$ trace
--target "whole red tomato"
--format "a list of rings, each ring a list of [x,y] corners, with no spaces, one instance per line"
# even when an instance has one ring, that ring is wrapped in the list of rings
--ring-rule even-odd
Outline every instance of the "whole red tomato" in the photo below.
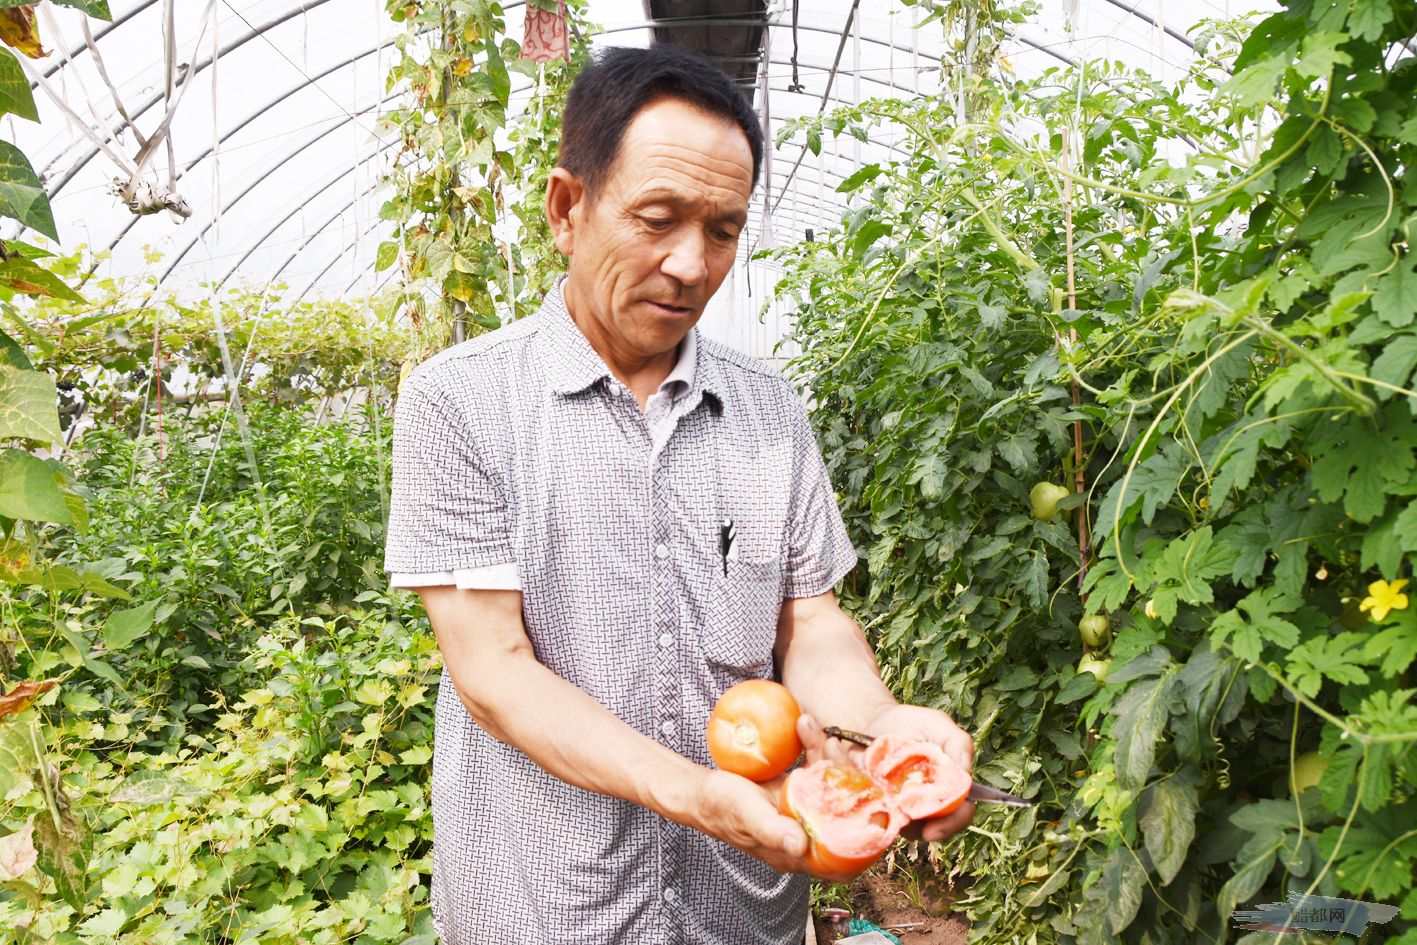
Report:
[[[718,699],[707,725],[707,741],[709,752],[720,769],[760,782],[770,780],[787,770],[802,753],[803,748],[795,728],[801,712],[796,700],[785,686],[769,680],[750,680],[732,686]]]

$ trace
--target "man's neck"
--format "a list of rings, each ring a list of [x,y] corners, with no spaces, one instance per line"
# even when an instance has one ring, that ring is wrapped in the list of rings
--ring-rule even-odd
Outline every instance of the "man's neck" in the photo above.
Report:
[[[593,316],[586,314],[588,307],[582,305],[573,281],[568,278],[562,285],[564,301],[571,319],[616,378],[626,385],[634,396],[642,411],[646,409],[649,398],[656,393],[675,366],[683,344],[683,340],[667,352],[646,357],[626,354],[617,349],[610,336]]]

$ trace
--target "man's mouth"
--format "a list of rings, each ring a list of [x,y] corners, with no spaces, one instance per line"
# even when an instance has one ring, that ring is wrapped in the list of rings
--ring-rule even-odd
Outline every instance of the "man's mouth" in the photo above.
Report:
[[[671,315],[680,316],[691,314],[694,310],[691,306],[682,306],[666,303],[647,300],[647,303],[663,312]]]

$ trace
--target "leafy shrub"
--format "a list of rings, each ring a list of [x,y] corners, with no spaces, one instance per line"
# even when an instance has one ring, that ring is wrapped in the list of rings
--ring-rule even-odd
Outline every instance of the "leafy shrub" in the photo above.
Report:
[[[12,928],[18,942],[143,943],[156,941],[282,943],[432,943],[425,885],[432,826],[427,797],[433,704],[440,659],[426,620],[406,618],[407,596],[365,595],[365,602],[343,617],[278,620],[256,640],[241,669],[265,683],[228,701],[216,695],[214,725],[161,752],[95,750],[100,742],[125,734],[96,700],[63,692],[68,714],[48,761],[69,774],[52,785],[73,828],[71,841],[49,842],[79,862],[87,879],[58,884],[56,896],[23,878],[9,885],[24,896],[0,896],[0,927]],[[50,816],[42,794],[19,782],[7,794],[28,797],[2,816],[10,825]]]
[[[1109,64],[1089,63],[1026,83],[975,82],[959,99],[870,104],[805,124],[807,135],[904,128],[909,161],[859,169],[841,188],[860,195],[837,232],[776,254],[788,270],[780,291],[799,300],[799,372],[820,408],[813,413],[852,532],[868,563],[846,596],[874,637],[892,684],[904,695],[945,706],[977,735],[982,779],[1038,799],[1034,812],[991,811],[941,859],[977,877],[967,901],[975,941],[1226,941],[1232,908],[1304,891],[1392,902],[1409,918],[1390,927],[1399,942],[1416,942],[1417,708],[1412,680],[1417,618],[1400,593],[1417,545],[1411,510],[1417,460],[1414,258],[1417,70],[1410,5],[1371,0],[1332,6],[1296,0],[1228,48],[1223,25],[1201,37],[1206,59],[1174,90]],[[1082,654],[1078,617],[1104,612],[1116,630],[1105,684],[1072,668]],[[1029,517],[1029,488],[1040,479],[1083,486],[1052,523]],[[1329,761],[1316,790],[1294,791],[1289,774],[1309,749]],[[1268,133],[1250,160],[1259,115]]]
[[[109,647],[102,655],[144,698],[161,694],[169,716],[184,719],[188,706],[205,704],[208,689],[237,689],[249,683],[239,668],[249,645],[274,616],[294,614],[332,616],[348,608],[358,594],[387,584],[381,570],[384,492],[378,430],[388,436],[387,420],[377,429],[358,411],[334,423],[313,424],[303,409],[257,406],[250,411],[250,444],[260,475],[258,489],[238,430],[227,429],[213,452],[219,413],[167,431],[160,460],[152,439],[137,440],[109,425],[91,430],[76,443],[73,458],[78,482],[86,487],[91,514],[87,532],[55,535],[53,554],[56,563],[82,565],[123,586],[135,600],[153,606],[152,628],[117,651]],[[86,597],[57,604],[79,638],[89,636],[84,624],[102,624],[116,607]],[[33,615],[41,627],[52,617],[43,605]]]

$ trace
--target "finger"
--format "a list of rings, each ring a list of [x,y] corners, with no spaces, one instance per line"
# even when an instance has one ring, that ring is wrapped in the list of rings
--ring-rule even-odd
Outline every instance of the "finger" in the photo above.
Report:
[[[944,751],[947,756],[967,772],[972,772],[974,753],[974,741],[967,733],[956,727],[954,732],[947,736],[942,745]]]
[[[826,735],[821,726],[813,716],[807,713],[803,713],[799,717],[797,723],[797,733],[807,755],[807,759],[809,763],[821,757],[827,741]]]
[[[972,821],[977,807],[973,801],[967,801],[949,815],[925,822],[921,834],[921,839],[931,842],[944,840],[966,829]]]
[[[808,851],[808,837],[800,824],[794,819],[784,816],[779,816],[776,823],[767,837],[776,837],[776,843],[766,844],[780,850],[791,858],[798,859],[805,857]]]
[[[831,739],[827,745],[827,755],[833,764],[850,767],[857,765],[852,752],[853,747],[852,743],[839,739]]]

